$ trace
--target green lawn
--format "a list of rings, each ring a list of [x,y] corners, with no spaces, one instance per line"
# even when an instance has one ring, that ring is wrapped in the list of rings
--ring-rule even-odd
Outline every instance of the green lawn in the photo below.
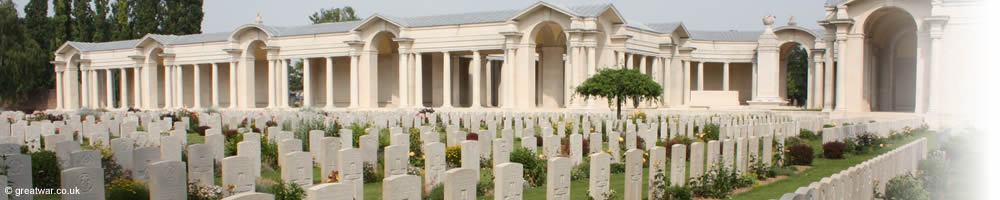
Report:
[[[917,133],[915,136],[896,141],[890,142],[891,146],[868,154],[860,155],[849,155],[844,159],[837,160],[818,157],[814,159],[812,167],[798,174],[793,175],[783,180],[766,185],[757,187],[750,191],[733,196],[732,199],[774,199],[778,198],[785,193],[789,193],[793,192],[800,187],[807,186],[811,183],[822,179],[861,163],[903,145],[924,137],[928,138],[928,149],[934,149],[936,136],[934,132]],[[810,141],[809,145],[821,152],[822,148],[819,141]]]

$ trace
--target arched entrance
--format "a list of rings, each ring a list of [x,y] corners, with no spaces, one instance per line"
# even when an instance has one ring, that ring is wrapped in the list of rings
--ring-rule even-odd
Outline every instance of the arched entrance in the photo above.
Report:
[[[563,29],[559,24],[552,22],[545,22],[536,26],[533,34],[534,38],[535,52],[537,56],[535,63],[535,69],[536,95],[535,102],[538,107],[545,108],[565,108],[565,69],[565,57],[567,50],[567,37]]]
[[[152,66],[153,70],[155,70],[155,80],[153,88],[156,88],[156,95],[157,96],[153,97],[152,107],[157,108],[166,108],[167,106],[166,101],[168,97],[167,95],[168,93],[166,85],[167,78],[165,74],[167,71],[166,67],[164,64],[164,58],[160,56],[163,52],[163,50],[158,48],[153,50],[149,53],[147,66]]]
[[[398,43],[393,40],[396,36],[390,32],[379,32],[373,37],[370,51],[374,52],[376,58],[374,67],[377,89],[376,102],[378,107],[390,107],[399,106],[401,99],[399,93],[399,55],[398,51],[399,47]]]
[[[803,45],[796,42],[787,42],[779,46],[779,64],[779,69],[780,73],[779,78],[779,96],[783,99],[787,100],[789,105],[794,106],[802,106],[806,105],[808,90],[809,92],[808,81],[808,71],[810,67],[809,50]]]
[[[251,42],[247,49],[247,60],[252,62],[252,66],[247,66],[250,74],[249,75],[253,81],[245,83],[247,87],[253,87],[246,90],[249,91],[253,97],[246,106],[252,108],[264,108],[268,106],[269,102],[268,85],[270,75],[268,68],[268,57],[267,52],[264,48],[268,46],[263,41],[257,40],[252,42]]]
[[[864,70],[865,90],[866,98],[872,111],[913,112],[915,107],[916,94],[917,27],[912,15],[900,8],[883,8],[874,12],[869,16],[864,25],[865,45]]]

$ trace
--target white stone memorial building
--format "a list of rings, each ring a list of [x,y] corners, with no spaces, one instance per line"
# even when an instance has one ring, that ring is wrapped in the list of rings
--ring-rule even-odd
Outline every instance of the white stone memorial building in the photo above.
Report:
[[[786,58],[789,51],[800,46],[809,52],[807,107],[829,111],[862,112],[882,111],[932,113],[951,110],[963,95],[949,89],[963,85],[960,75],[970,73],[967,60],[958,59],[973,27],[971,9],[977,1],[939,0],[827,0],[824,20],[817,22],[823,29],[815,30],[804,28],[790,18],[786,24],[777,26],[775,16],[764,16],[760,31],[690,31],[682,22],[644,23],[630,20],[612,4],[568,5],[540,2],[522,9],[411,17],[375,14],[360,21],[330,23],[288,27],[268,24],[260,18],[229,32],[183,35],[147,35],[141,39],[99,43],[67,42],[56,51],[53,63],[56,73],[58,110],[97,108],[116,109],[139,108],[144,110],[217,108],[224,109],[290,109],[288,64],[303,61],[303,106],[321,109],[434,108],[491,108],[517,110],[569,108],[574,109],[607,108],[605,100],[586,101],[573,94],[573,88],[602,68],[625,67],[650,75],[664,87],[662,102],[645,106],[665,108],[786,105]],[[123,89],[112,93],[114,84]]]

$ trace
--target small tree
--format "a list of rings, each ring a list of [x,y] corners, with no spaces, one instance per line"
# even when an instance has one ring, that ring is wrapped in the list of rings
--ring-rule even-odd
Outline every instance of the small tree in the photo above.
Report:
[[[595,75],[587,79],[580,85],[575,88],[577,95],[581,95],[586,99],[597,97],[608,99],[608,103],[616,106],[617,112],[616,116],[621,119],[621,109],[622,105],[626,99],[632,99],[637,102],[646,101],[651,101],[658,102],[662,92],[662,87],[649,76],[642,74],[637,70],[624,69],[620,67],[617,69],[602,69]]]

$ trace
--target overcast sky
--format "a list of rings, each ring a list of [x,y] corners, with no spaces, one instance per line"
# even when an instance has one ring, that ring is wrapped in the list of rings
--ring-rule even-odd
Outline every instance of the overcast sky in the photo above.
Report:
[[[403,17],[496,10],[522,9],[538,1],[535,0],[353,0],[205,0],[204,8],[205,14],[202,31],[207,33],[231,31],[237,27],[251,22],[259,12],[266,24],[278,26],[292,26],[309,24],[308,16],[322,8],[349,6],[354,7],[359,17],[364,18],[374,13]],[[630,22],[651,23],[681,21],[691,30],[763,30],[761,19],[763,15],[774,14],[778,18],[776,25],[784,25],[790,16],[794,16],[799,25],[813,29],[820,28],[815,22],[824,16],[823,0],[620,0],[613,3]],[[23,7],[29,0],[14,0],[23,16]],[[549,0],[553,2],[579,4],[584,1],[570,0]],[[587,0],[586,3],[602,0]]]

